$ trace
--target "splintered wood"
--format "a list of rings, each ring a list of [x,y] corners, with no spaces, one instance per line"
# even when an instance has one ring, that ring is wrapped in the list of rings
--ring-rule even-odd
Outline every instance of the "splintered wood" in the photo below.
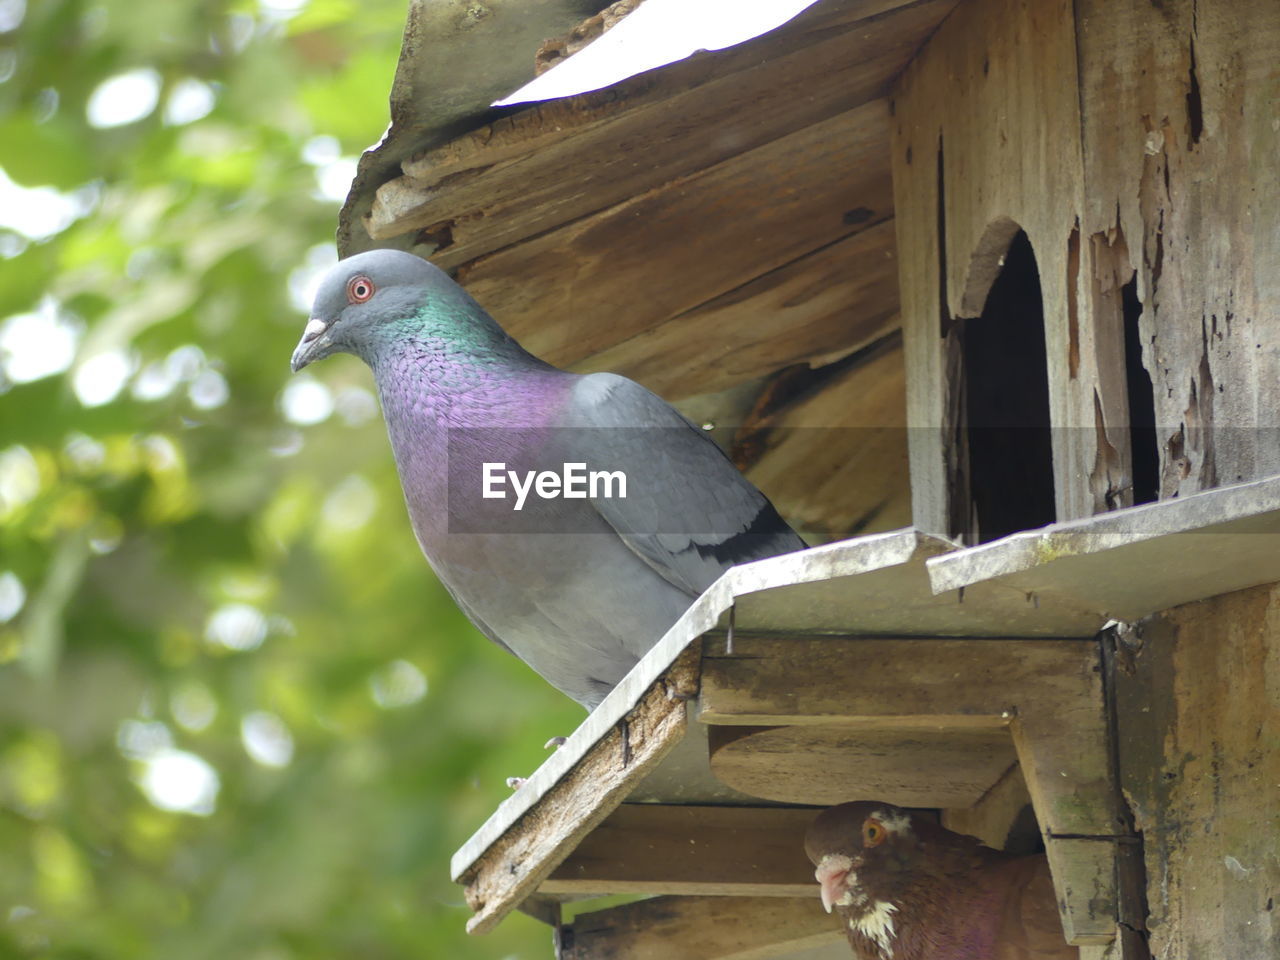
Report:
[[[1280,4],[1267,0],[1210,4],[1173,0],[1154,6],[1146,0],[984,0],[960,5],[908,68],[895,91],[894,175],[902,290],[910,423],[951,425],[958,386],[954,347],[938,337],[953,317],[976,317],[1015,229],[1026,230],[1035,254],[1043,297],[1058,520],[1085,516],[1135,503],[1135,468],[1151,471],[1136,499],[1166,498],[1280,472],[1280,353],[1273,330],[1280,308],[1280,125],[1276,121]],[[955,473],[964,469],[952,435],[913,433],[912,468],[917,526],[946,533],[953,528]]]
[[[687,707],[683,697],[696,688],[697,643],[678,658],[661,682],[652,687],[623,721],[614,727],[541,801],[485,851],[483,855],[457,879],[466,886],[467,901],[475,913],[466,927],[472,933],[484,933],[536,891],[539,884],[573,849],[575,845],[620,804],[636,781],[674,746],[685,733]]]
[[[1128,273],[1137,268],[1142,360],[1153,384],[1161,498],[1280,472],[1280,355],[1275,324],[1280,312],[1280,128],[1276,117],[1280,94],[1280,4],[1267,0],[1203,3],[1187,0],[1159,4],[1158,12],[1145,0],[1083,0],[1077,4],[1083,109],[1085,204],[1081,211],[1081,231],[1122,245]]]

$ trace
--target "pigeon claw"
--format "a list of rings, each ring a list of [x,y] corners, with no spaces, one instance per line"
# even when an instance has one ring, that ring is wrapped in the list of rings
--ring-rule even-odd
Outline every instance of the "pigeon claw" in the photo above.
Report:
[[[544,745],[544,750],[558,749],[564,745],[567,741],[567,736],[554,736],[547,741]]]

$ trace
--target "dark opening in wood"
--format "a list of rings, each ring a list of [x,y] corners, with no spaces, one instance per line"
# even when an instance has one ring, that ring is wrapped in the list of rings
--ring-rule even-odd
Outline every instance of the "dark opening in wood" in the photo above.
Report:
[[[1022,855],[1044,852],[1045,844],[1032,803],[1028,803],[1021,808],[1009,828],[1003,848],[1007,852]]]
[[[1038,527],[1055,521],[1055,507],[1047,368],[1042,295],[1036,259],[1026,232],[1020,230],[1013,238],[978,318],[965,320],[963,336],[965,407],[972,509],[968,540],[985,543],[1016,531]]]
[[[1122,301],[1125,349],[1126,379],[1128,401],[1134,504],[1153,502],[1158,498],[1159,470],[1159,456],[1156,431],[1153,384],[1149,373],[1143,362],[1144,351],[1138,322],[1144,308],[1137,295],[1137,273],[1122,288]]]

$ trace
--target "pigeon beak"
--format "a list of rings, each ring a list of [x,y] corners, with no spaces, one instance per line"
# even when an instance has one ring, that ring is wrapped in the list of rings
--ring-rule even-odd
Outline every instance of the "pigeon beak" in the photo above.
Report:
[[[311,362],[324,356],[332,344],[332,340],[326,333],[328,326],[327,322],[318,318],[313,317],[308,320],[301,339],[291,357],[291,370],[296,373]]]
[[[833,908],[847,891],[846,881],[850,868],[847,858],[825,857],[815,871],[815,878],[821,886],[821,899],[826,912],[831,913]]]

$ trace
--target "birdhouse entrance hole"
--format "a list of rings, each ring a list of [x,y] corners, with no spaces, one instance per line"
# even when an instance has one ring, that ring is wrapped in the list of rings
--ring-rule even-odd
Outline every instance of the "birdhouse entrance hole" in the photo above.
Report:
[[[1026,232],[1018,230],[1008,246],[979,316],[961,321],[963,372],[958,387],[962,392],[969,475],[970,509],[967,528],[961,531],[970,542],[987,542],[1017,531],[1051,524],[1056,518],[1043,302],[1036,258]]]

